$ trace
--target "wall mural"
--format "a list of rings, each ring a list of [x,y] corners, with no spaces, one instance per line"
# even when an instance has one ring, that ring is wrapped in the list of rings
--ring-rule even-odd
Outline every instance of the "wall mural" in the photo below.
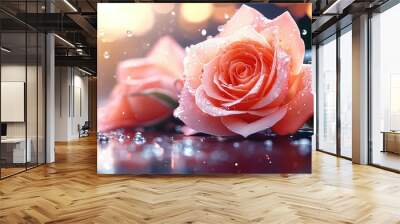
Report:
[[[100,3],[98,7],[98,169],[99,174],[184,174],[239,173],[311,173],[311,137],[313,133],[313,103],[311,61],[311,4],[219,3]]]

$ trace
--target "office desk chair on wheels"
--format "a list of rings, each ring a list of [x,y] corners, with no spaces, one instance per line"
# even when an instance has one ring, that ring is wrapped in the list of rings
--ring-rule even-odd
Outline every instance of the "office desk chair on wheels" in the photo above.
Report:
[[[80,126],[79,124],[78,126],[79,138],[83,137],[87,137],[89,135],[89,131],[90,127],[89,121],[85,121],[84,125]]]

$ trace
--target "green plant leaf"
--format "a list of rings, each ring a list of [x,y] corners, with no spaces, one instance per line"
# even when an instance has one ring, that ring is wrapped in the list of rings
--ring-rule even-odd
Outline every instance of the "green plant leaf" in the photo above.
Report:
[[[174,99],[167,93],[164,91],[160,89],[151,89],[138,93],[130,95],[132,96],[149,96],[158,100],[162,103],[171,108],[174,109],[178,107],[178,102]]]

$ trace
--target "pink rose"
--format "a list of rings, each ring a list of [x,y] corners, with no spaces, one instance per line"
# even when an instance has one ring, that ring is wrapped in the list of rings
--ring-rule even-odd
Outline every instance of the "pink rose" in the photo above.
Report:
[[[221,136],[241,135],[245,137],[256,132],[270,128],[278,134],[283,135],[295,132],[313,115],[313,96],[311,92],[311,66],[303,64],[305,47],[298,28],[295,22],[288,12],[284,13],[273,20],[269,20],[253,8],[243,5],[236,13],[223,27],[223,31],[216,37],[208,39],[189,48],[184,60],[184,77],[185,83],[180,98],[180,104],[174,113],[190,128],[199,132]]]
[[[171,37],[165,36],[159,40],[145,58],[132,59],[121,62],[118,66],[117,71],[117,83],[111,94],[107,105],[99,109],[98,127],[99,131],[105,131],[117,128],[128,128],[149,125],[156,123],[170,116],[174,109],[159,96],[166,97],[171,100],[178,101],[177,91],[175,87],[175,82],[182,78],[183,70],[183,63],[184,51]]]

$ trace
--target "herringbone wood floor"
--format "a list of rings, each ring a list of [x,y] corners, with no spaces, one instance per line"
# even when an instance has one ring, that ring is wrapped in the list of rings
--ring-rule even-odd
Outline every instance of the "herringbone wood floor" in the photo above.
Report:
[[[94,138],[87,138],[81,141],[57,145],[57,163],[40,167],[7,179],[0,181],[0,223],[158,223],[367,223],[400,223],[400,175],[375,168],[366,166],[353,165],[348,161],[318,152],[313,153],[313,175],[291,175],[287,176],[273,175],[188,176],[160,176],[156,177],[144,176],[102,176],[96,174],[96,143]]]

